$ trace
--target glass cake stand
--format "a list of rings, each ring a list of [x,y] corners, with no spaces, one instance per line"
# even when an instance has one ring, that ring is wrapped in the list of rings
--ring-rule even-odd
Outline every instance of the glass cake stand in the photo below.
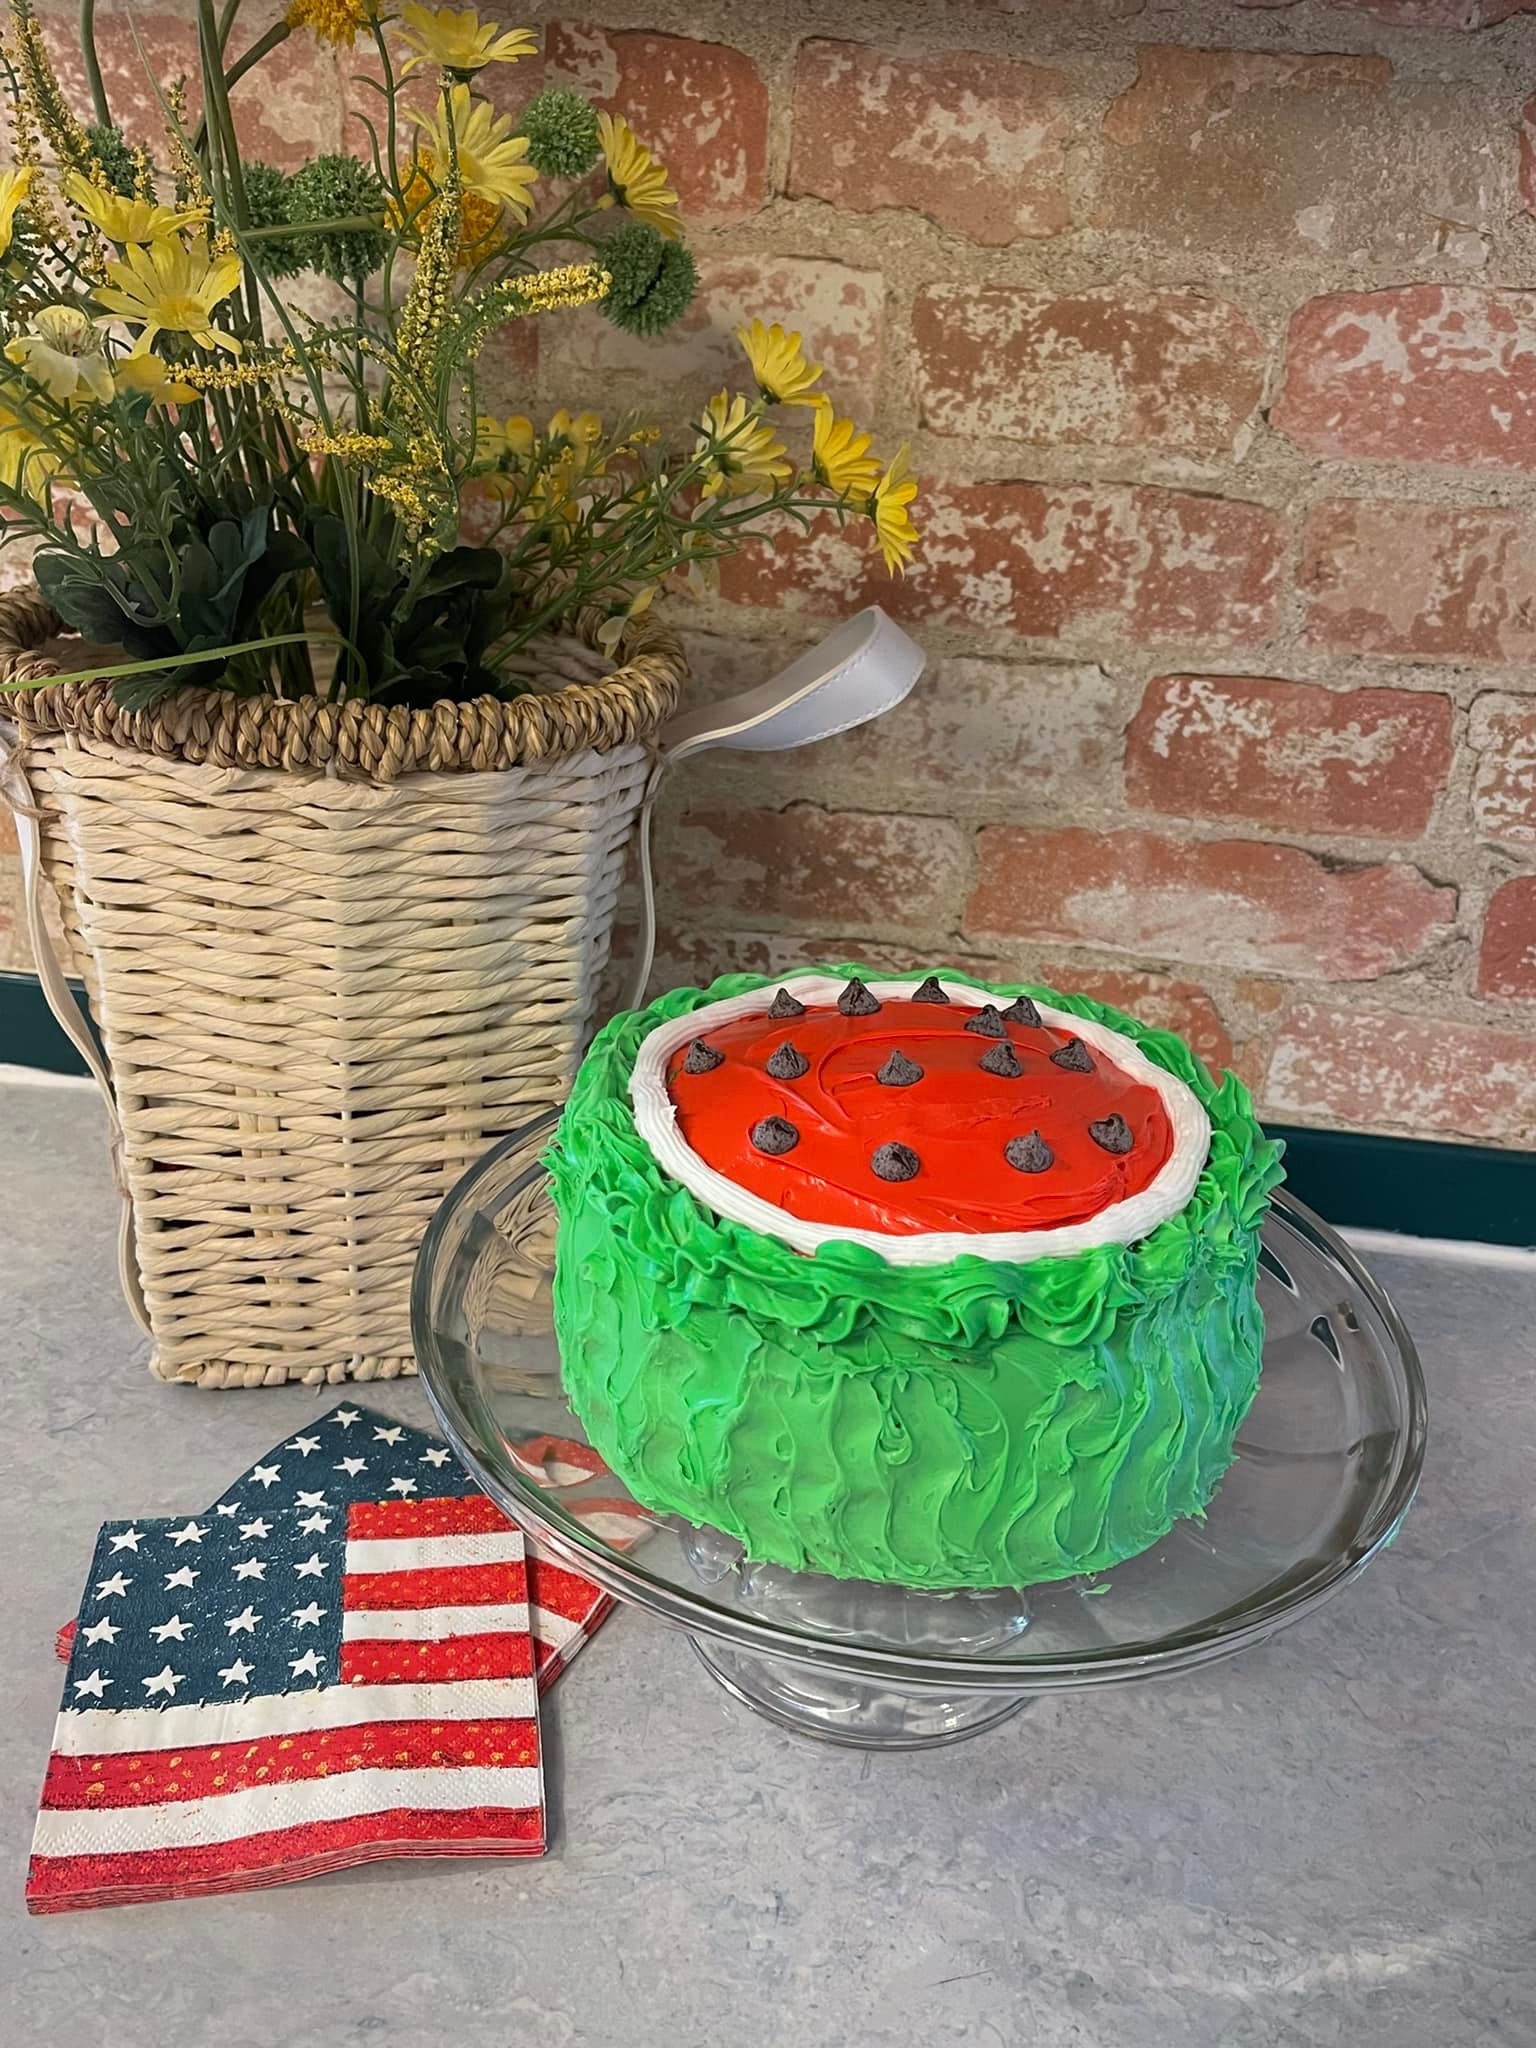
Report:
[[[556,1120],[550,1113],[498,1144],[450,1193],[429,1227],[416,1267],[412,1306],[415,1352],[433,1407],[452,1446],[485,1492],[536,1536],[606,1590],[687,1631],[708,1672],[735,1697],[785,1727],[829,1741],[869,1748],[916,1748],[958,1740],[1001,1722],[1043,1693],[1173,1675],[1256,1644],[1330,1600],[1393,1539],[1416,1489],[1425,1441],[1426,1395],[1414,1346],[1390,1303],[1336,1234],[1282,1190],[1264,1230],[1260,1291],[1268,1327],[1261,1387],[1237,1442],[1238,1457],[1203,1520],[1184,1520],[1154,1548],[1105,1573],[1025,1589],[939,1593],[852,1582],[747,1563],[730,1537],[642,1509],[593,1455],[563,1393],[549,1309],[554,1220],[540,1155]]]

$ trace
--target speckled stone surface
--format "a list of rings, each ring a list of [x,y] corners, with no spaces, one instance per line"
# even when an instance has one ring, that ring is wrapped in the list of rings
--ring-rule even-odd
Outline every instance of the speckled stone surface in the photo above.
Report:
[[[1536,1271],[1385,1255],[1373,1260],[1421,1343],[1435,1407],[1425,1488],[1397,1546],[1334,1605],[1256,1652],[1173,1683],[1052,1701],[957,1749],[878,1759],[812,1746],[753,1718],[709,1685],[682,1638],[628,1612],[617,1617],[561,1685],[546,1719],[555,1847],[542,1863],[385,1866],[238,1898],[27,1920],[20,1897],[32,1812],[61,1683],[51,1637],[76,1600],[100,1519],[201,1506],[231,1474],[336,1397],[307,1391],[202,1394],[157,1386],[114,1291],[112,1213],[94,1098],[75,1089],[0,1088],[8,1432],[0,1446],[0,1534],[10,1695],[0,1731],[5,1877],[0,1959],[0,2048],[910,2048],[1527,2048],[1536,2038],[1536,1487]],[[397,1384],[367,1397],[415,1421],[428,1419],[419,1387]]]

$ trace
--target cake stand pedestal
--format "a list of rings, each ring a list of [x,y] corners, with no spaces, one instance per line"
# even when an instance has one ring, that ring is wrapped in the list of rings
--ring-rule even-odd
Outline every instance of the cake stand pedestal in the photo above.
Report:
[[[412,1315],[417,1362],[446,1437],[485,1492],[543,1542],[608,1591],[687,1631],[706,1670],[731,1696],[780,1725],[825,1741],[874,1749],[912,1749],[953,1742],[994,1727],[1043,1694],[1171,1675],[1240,1651],[1314,1610],[1354,1579],[1393,1538],[1417,1486],[1425,1435],[1425,1390],[1413,1345],[1389,1301],[1329,1227],[1280,1191],[1265,1227],[1259,1284],[1267,1331],[1261,1388],[1239,1435],[1236,1460],[1202,1521],[1181,1521],[1158,1545],[1108,1572],[1025,1589],[936,1593],[838,1580],[748,1563],[730,1537],[642,1509],[606,1469],[587,1476],[586,1436],[563,1395],[550,1315],[554,1222],[540,1156],[555,1122],[548,1114],[496,1146],[451,1192],[428,1229],[415,1272]]]

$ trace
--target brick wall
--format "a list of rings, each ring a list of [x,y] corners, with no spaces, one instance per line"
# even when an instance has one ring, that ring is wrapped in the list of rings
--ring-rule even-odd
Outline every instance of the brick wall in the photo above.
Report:
[[[681,338],[653,348],[581,315],[508,364],[509,408],[701,396],[737,369],[730,328],[751,311],[805,327],[840,399],[889,446],[910,437],[923,482],[921,563],[897,586],[835,533],[788,541],[731,567],[719,601],[684,613],[702,693],[752,681],[860,602],[882,601],[930,648],[931,671],[909,704],[877,726],[792,757],[714,757],[677,774],[661,821],[662,974],[671,981],[837,954],[1039,977],[1119,1002],[1238,1067],[1276,1117],[1536,1148],[1536,0],[787,0],[595,3],[578,21],[550,11],[546,73],[623,101],[672,169],[694,226],[705,288]],[[302,154],[338,103],[321,60],[307,56],[262,118]]]

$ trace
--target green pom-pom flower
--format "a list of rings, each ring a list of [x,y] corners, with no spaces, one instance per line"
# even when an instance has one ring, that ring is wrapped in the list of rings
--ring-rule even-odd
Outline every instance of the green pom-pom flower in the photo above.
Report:
[[[528,161],[542,176],[572,180],[586,175],[596,163],[600,148],[596,110],[578,93],[551,87],[539,93],[526,108],[520,129],[528,144]]]
[[[134,149],[116,126],[97,124],[87,130],[87,139],[92,154],[100,165],[108,186],[124,197],[137,198],[137,167]]]
[[[290,224],[288,175],[275,167],[254,159],[243,166],[246,201],[252,227],[262,229],[285,227]],[[269,278],[277,280],[295,275],[306,267],[294,238],[283,235],[262,236],[259,262]]]
[[[621,330],[641,336],[657,336],[683,315],[694,297],[698,281],[696,262],[684,243],[666,240],[651,226],[636,221],[623,227],[603,243],[596,256],[611,276],[610,290],[601,307],[610,321]]]
[[[327,228],[324,223],[356,219],[383,220],[386,204],[385,190],[375,175],[356,159],[342,155],[326,155],[313,160],[288,179],[288,218],[295,227],[314,222],[316,231],[297,236],[293,246],[299,267],[311,269],[346,285],[362,281],[381,267],[390,244],[382,227]]]

